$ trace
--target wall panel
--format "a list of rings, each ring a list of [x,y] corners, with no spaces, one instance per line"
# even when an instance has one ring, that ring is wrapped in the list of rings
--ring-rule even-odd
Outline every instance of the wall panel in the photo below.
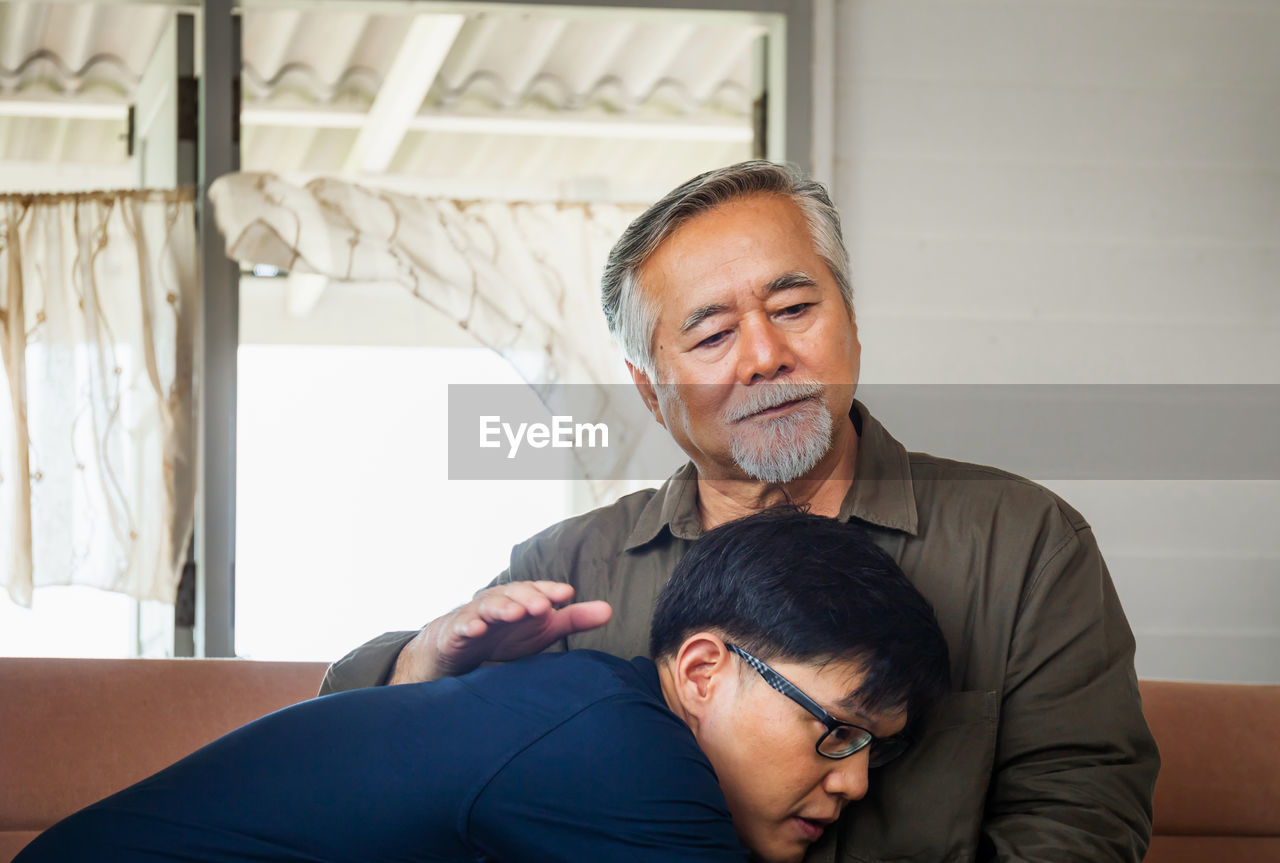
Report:
[[[1280,383],[1280,71],[1280,4],[1235,0],[1220,2],[1027,2],[1020,0],[844,0],[837,4],[834,191],[846,220],[864,350],[863,381],[879,383]],[[1139,639],[1138,672],[1163,678],[1280,681],[1280,482],[1092,482],[1053,483],[1093,524]]]

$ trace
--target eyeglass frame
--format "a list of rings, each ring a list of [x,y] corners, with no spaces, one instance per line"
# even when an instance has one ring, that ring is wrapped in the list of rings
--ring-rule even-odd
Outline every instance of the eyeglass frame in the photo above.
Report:
[[[820,756],[832,760],[842,760],[870,747],[869,767],[880,767],[901,755],[909,746],[912,741],[906,731],[884,737],[878,737],[867,728],[838,720],[807,695],[798,687],[766,663],[752,655],[738,645],[726,642],[726,648],[739,657],[760,674],[771,687],[802,707],[825,726],[826,730],[815,744],[815,750]],[[821,744],[840,727],[852,728],[866,735],[866,739],[847,753],[836,755],[822,751]],[[875,749],[877,743],[889,752],[880,759],[876,758]]]

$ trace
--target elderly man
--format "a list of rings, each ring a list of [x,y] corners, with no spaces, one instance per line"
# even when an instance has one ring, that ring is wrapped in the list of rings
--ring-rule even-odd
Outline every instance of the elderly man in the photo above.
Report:
[[[603,306],[642,398],[692,460],[663,485],[549,528],[513,549],[510,568],[470,603],[412,633],[389,633],[332,666],[325,690],[432,679],[553,645],[595,648],[625,657],[642,650],[654,598],[687,550],[710,528],[784,500],[807,504],[816,514],[863,523],[932,603],[951,650],[952,692],[935,713],[922,740],[907,756],[873,775],[870,791],[809,854],[810,861],[947,860],[1138,861],[1147,848],[1158,753],[1143,719],[1132,661],[1135,644],[1088,523],[1075,510],[1041,486],[994,469],[906,451],[854,397],[861,354],[839,218],[824,189],[788,168],[752,161],[703,174],[679,187],[640,216],[616,243],[603,277]]]

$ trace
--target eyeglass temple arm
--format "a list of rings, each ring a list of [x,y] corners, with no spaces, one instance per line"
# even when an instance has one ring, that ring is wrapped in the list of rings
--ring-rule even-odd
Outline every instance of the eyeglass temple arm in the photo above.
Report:
[[[779,673],[736,645],[730,644],[725,646],[745,661],[760,674],[771,687],[796,702],[818,719],[829,726],[835,720],[830,714]]]

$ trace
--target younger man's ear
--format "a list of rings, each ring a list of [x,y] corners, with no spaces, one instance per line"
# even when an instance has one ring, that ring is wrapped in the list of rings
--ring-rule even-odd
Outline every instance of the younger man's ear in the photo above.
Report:
[[[646,406],[657,422],[665,428],[665,423],[660,411],[658,401],[654,387],[648,374],[634,365],[629,361],[625,361],[629,373]]]
[[[684,641],[676,655],[672,672],[677,696],[686,715],[695,719],[704,720],[716,701],[732,689],[736,679],[729,673],[736,670],[730,654],[722,638],[713,633],[701,632],[691,636]]]

